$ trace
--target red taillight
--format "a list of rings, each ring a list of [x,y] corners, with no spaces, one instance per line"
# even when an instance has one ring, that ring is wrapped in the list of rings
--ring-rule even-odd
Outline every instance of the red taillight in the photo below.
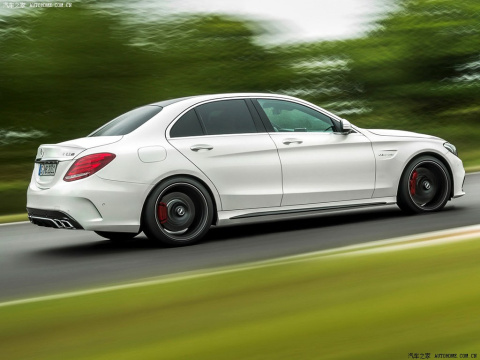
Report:
[[[67,172],[63,180],[68,182],[77,180],[85,178],[95,173],[110,163],[117,155],[110,153],[99,153],[85,156],[75,161],[74,163]]]

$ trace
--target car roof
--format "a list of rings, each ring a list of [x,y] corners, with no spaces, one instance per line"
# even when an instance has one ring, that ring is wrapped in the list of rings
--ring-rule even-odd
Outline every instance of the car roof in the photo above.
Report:
[[[150,105],[154,105],[164,107],[180,102],[185,101],[192,100],[194,99],[200,101],[208,100],[221,99],[236,97],[280,97],[293,99],[289,96],[269,93],[222,93],[220,94],[214,94],[198,95],[185,97],[177,98],[166,100],[161,101],[150,104]]]
[[[213,94],[199,95],[177,98],[158,102],[150,104],[156,106],[167,107],[171,105],[175,106],[178,105],[179,109],[197,105],[198,104],[206,101],[217,100],[222,100],[234,98],[266,98],[288,100],[301,103],[313,105],[318,108],[327,115],[339,121],[341,118],[325,109],[302,99],[283,94],[269,93],[220,93],[218,94]]]

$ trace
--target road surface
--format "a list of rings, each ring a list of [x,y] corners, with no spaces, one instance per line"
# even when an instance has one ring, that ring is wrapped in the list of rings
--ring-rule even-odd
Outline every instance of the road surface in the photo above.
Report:
[[[480,173],[467,175],[465,186],[466,196],[449,202],[443,211],[426,215],[406,216],[395,206],[341,212],[307,219],[212,229],[202,243],[193,246],[178,248],[164,248],[149,242],[143,234],[130,241],[119,244],[100,238],[94,232],[59,230],[39,227],[28,223],[0,226],[0,301],[4,301],[113,284],[149,277],[286,256],[401,236],[476,224],[480,224]]]

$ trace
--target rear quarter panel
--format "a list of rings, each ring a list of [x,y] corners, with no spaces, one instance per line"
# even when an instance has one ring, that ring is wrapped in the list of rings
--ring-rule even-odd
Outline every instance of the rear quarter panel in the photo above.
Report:
[[[97,147],[91,153],[106,151],[114,153],[116,157],[114,161],[97,173],[98,177],[108,180],[133,183],[148,184],[153,188],[163,180],[173,176],[190,176],[198,179],[208,186],[213,195],[218,210],[222,209],[220,198],[214,185],[196,166],[165,140],[166,128],[177,115],[181,113],[181,108],[172,105],[165,108],[153,118],[132,133],[125,135],[121,141],[102,147]],[[159,152],[159,156],[152,155],[151,148]],[[146,200],[148,193],[142,195],[142,202]],[[91,151],[85,151],[82,156],[88,155]],[[148,156],[144,156],[147,152]]]

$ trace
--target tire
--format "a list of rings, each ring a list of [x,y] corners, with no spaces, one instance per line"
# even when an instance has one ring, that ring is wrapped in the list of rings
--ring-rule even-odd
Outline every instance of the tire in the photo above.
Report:
[[[117,242],[129,240],[133,238],[137,235],[139,234],[139,232],[135,233],[112,232],[97,231],[95,231],[96,234],[100,236],[108,239],[114,241],[119,241]]]
[[[214,208],[212,200],[208,192],[204,186],[197,181],[187,178],[174,178],[160,184],[148,197],[145,204],[143,216],[143,230],[149,239],[160,242],[165,245],[170,246],[183,246],[195,243],[201,239],[208,231],[212,223],[214,212]]]
[[[401,210],[409,214],[433,212],[443,209],[450,197],[452,185],[451,178],[447,169],[441,161],[431,156],[422,156],[411,161],[403,172],[399,185],[397,196],[397,204]]]

